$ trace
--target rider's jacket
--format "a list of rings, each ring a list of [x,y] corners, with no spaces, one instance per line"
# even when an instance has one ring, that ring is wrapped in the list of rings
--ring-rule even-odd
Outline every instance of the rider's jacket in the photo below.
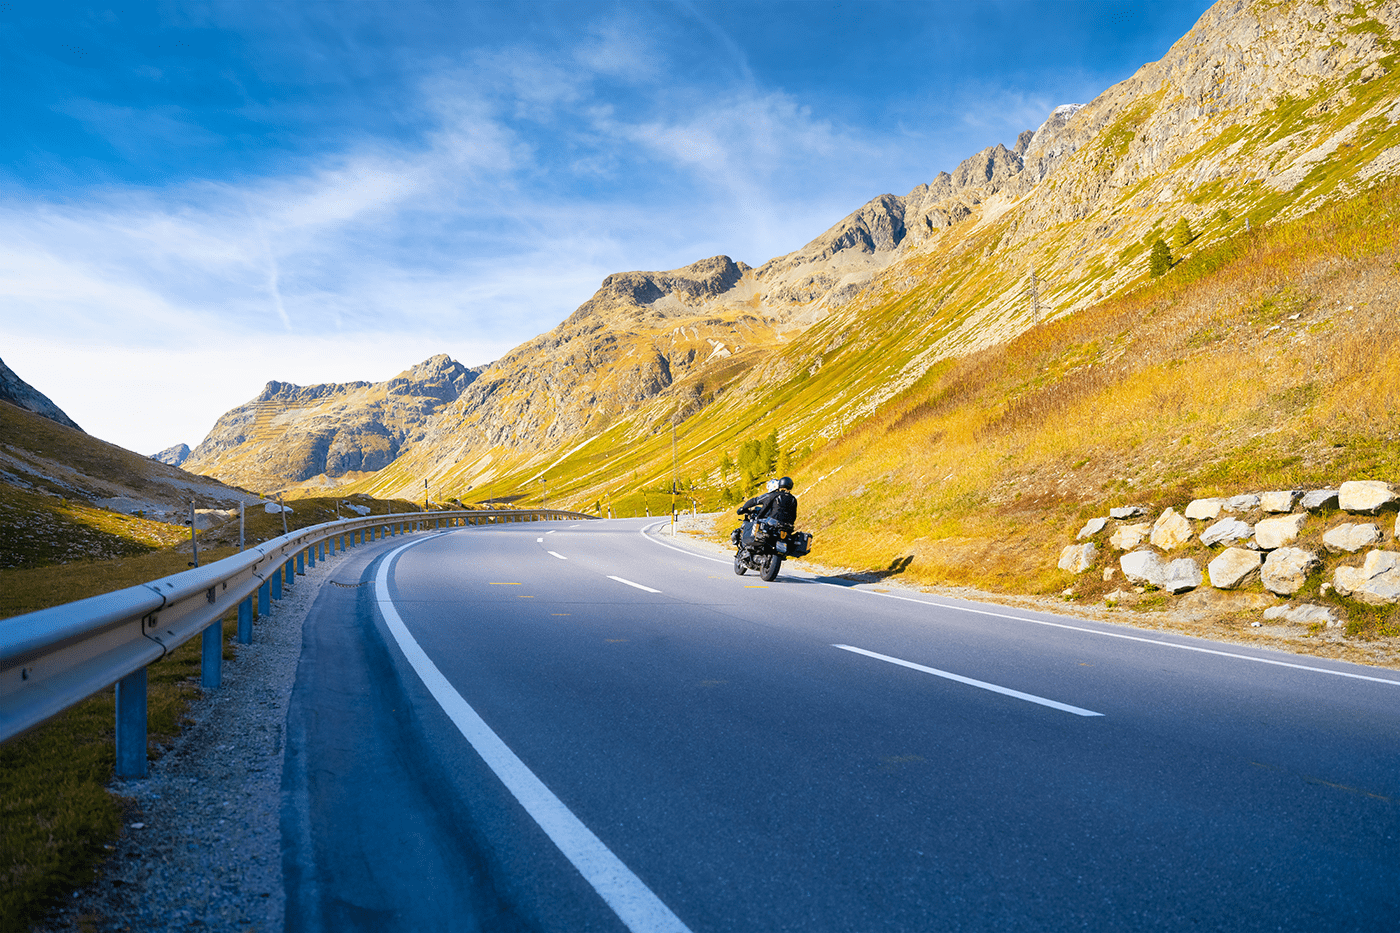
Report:
[[[771,517],[780,522],[790,525],[795,523],[797,515],[797,499],[790,491],[781,488],[747,500],[737,511],[737,515],[749,515],[755,520]]]

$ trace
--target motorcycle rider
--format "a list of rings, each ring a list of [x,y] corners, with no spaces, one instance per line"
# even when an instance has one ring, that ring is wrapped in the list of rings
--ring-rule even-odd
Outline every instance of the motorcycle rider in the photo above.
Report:
[[[732,537],[737,547],[741,542],[746,545],[752,544],[752,532],[753,524],[761,519],[771,517],[790,527],[795,523],[797,515],[797,499],[791,492],[793,485],[792,479],[785,476],[778,480],[769,482],[767,491],[762,495],[751,498],[736,510],[736,514],[746,517],[742,529],[736,529]]]

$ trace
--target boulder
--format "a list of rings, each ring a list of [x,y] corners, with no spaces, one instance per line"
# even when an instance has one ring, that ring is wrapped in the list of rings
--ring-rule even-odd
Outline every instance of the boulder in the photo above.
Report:
[[[1260,494],[1260,508],[1264,511],[1270,513],[1288,513],[1292,511],[1295,502],[1299,495],[1298,491],[1271,491]]]
[[[1307,513],[1298,513],[1260,520],[1254,527],[1254,540],[1261,550],[1271,550],[1289,545],[1296,540],[1302,526],[1308,517]]]
[[[1260,496],[1253,494],[1242,494],[1227,499],[1224,506],[1225,509],[1230,511],[1241,512],[1249,511],[1259,507],[1260,503]]]
[[[1146,523],[1124,525],[1115,530],[1109,541],[1110,545],[1118,550],[1130,551],[1138,547],[1149,535],[1152,526]]]
[[[1266,589],[1278,595],[1290,596],[1302,588],[1310,571],[1321,565],[1317,555],[1301,548],[1281,547],[1270,552],[1261,569],[1261,581]]]
[[[1151,550],[1138,550],[1124,555],[1120,559],[1120,566],[1126,578],[1133,583],[1151,585],[1159,588],[1166,578],[1167,566],[1156,552]]]
[[[1231,589],[1248,579],[1263,563],[1264,555],[1257,551],[1234,547],[1230,547],[1213,559],[1207,568],[1211,585],[1220,589]]]
[[[1382,481],[1364,480],[1344,482],[1339,488],[1338,503],[1340,508],[1347,511],[1370,514],[1374,514],[1382,507],[1396,500],[1397,497],[1390,484]]]
[[[1328,627],[1338,627],[1341,623],[1331,608],[1308,604],[1285,604],[1266,608],[1263,615],[1266,620],[1282,619],[1287,622],[1301,625],[1322,624]]]
[[[1231,518],[1224,518],[1211,525],[1202,532],[1200,536],[1201,541],[1208,546],[1240,540],[1247,540],[1253,533],[1253,527],[1239,519]]]
[[[1214,520],[1218,518],[1225,503],[1224,498],[1206,498],[1194,500],[1187,505],[1184,514],[1186,518],[1198,520]]]
[[[1164,550],[1174,550],[1183,547],[1191,540],[1193,532],[1190,522],[1171,508],[1167,508],[1152,527],[1151,544]]]
[[[265,502],[264,505],[265,512],[268,514],[279,514],[283,512],[292,513],[291,507],[284,506],[274,502]]]
[[[1400,553],[1387,551],[1373,550],[1368,553],[1362,568],[1338,566],[1334,574],[1334,584],[1338,594],[1351,597],[1371,605],[1393,605],[1400,601]]]
[[[1107,519],[1097,517],[1089,520],[1079,532],[1076,539],[1080,540],[1090,537],[1099,533],[1107,525]]]
[[[1191,558],[1181,558],[1167,563],[1162,581],[1159,585],[1161,589],[1176,594],[1187,592],[1200,586],[1202,582],[1202,573],[1196,561]]]
[[[1379,543],[1382,537],[1379,525],[1371,524],[1344,523],[1328,530],[1323,536],[1323,544],[1330,553],[1354,553],[1362,549]]]
[[[1097,556],[1097,547],[1092,543],[1086,543],[1081,545],[1070,545],[1063,548],[1058,564],[1058,568],[1076,574],[1081,573],[1090,568]]]
[[[1310,511],[1314,511],[1324,508],[1337,506],[1338,491],[1333,489],[1307,491],[1303,496],[1301,503],[1304,508]]]
[[[1114,519],[1123,520],[1140,516],[1145,513],[1145,509],[1140,506],[1126,506],[1122,507],[1115,507],[1110,509],[1110,517]]]

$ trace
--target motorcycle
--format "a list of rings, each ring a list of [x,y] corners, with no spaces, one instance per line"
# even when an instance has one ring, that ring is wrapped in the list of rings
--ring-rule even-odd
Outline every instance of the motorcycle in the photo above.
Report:
[[[769,582],[775,580],[784,559],[805,557],[810,551],[811,533],[795,531],[791,525],[770,517],[755,520],[750,516],[745,519],[742,526],[731,533],[731,541],[735,545],[734,572],[742,576],[750,570],[758,571],[762,580]]]

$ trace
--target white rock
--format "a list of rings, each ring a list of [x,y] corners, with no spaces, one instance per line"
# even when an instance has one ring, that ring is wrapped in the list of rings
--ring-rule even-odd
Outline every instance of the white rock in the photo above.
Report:
[[[350,511],[354,512],[362,517],[370,514],[371,508],[367,506],[352,504],[347,503],[346,508]]]
[[[1243,582],[1258,570],[1263,561],[1263,555],[1259,552],[1231,546],[1210,562],[1207,569],[1212,586],[1221,589],[1231,589]]]
[[[1330,553],[1353,553],[1381,542],[1381,530],[1377,524],[1363,524],[1345,523],[1328,530],[1323,536],[1323,543]]]
[[[1115,530],[1109,541],[1110,545],[1119,550],[1130,551],[1136,548],[1146,539],[1152,527],[1146,523],[1124,525]]]
[[[1331,609],[1309,604],[1286,604],[1267,608],[1263,614],[1266,620],[1282,619],[1293,624],[1308,625],[1319,623],[1329,627],[1336,627],[1341,623]]]
[[[1227,499],[1225,503],[1224,508],[1230,511],[1240,512],[1253,510],[1259,506],[1260,502],[1260,496],[1252,494],[1242,494]]]
[[[1184,514],[1186,518],[1197,520],[1214,520],[1218,518],[1225,504],[1225,500],[1220,498],[1195,499],[1187,505]]]
[[[280,505],[274,502],[267,502],[264,507],[267,514],[279,514],[283,512],[292,513],[292,508]]]
[[[1200,536],[1201,541],[1207,545],[1212,545],[1248,539],[1254,531],[1252,526],[1236,518],[1224,518],[1211,525],[1202,532]]]
[[[1302,506],[1309,511],[1314,511],[1326,507],[1333,507],[1337,506],[1338,491],[1333,489],[1307,491],[1302,498]]]
[[[1099,533],[1107,524],[1107,518],[1096,517],[1089,520],[1077,535],[1077,539],[1082,539],[1090,537]]]
[[[1392,605],[1400,601],[1400,553],[1387,551],[1371,550],[1361,568],[1338,566],[1334,574],[1334,585],[1339,594],[1373,605]]]
[[[1139,550],[1123,555],[1120,559],[1120,566],[1126,578],[1132,583],[1145,584],[1160,587],[1165,578],[1167,566],[1156,552],[1151,550]]]
[[[1292,511],[1294,503],[1299,495],[1298,491],[1271,491],[1260,494],[1260,508],[1264,511],[1270,513],[1288,513]]]
[[[1110,582],[1115,574],[1116,572],[1114,567],[1105,567],[1103,571],[1102,576],[1104,582]]]
[[[1202,582],[1202,573],[1196,561],[1191,558],[1180,558],[1167,564],[1160,588],[1175,594],[1186,592],[1194,589],[1200,586]]]
[[[1153,525],[1150,542],[1155,546],[1168,551],[1178,549],[1190,542],[1192,535],[1192,528],[1188,520],[1179,514],[1172,508],[1167,508]]]
[[[1089,569],[1097,556],[1098,548],[1091,542],[1080,545],[1068,545],[1062,551],[1058,565],[1059,569],[1065,570],[1077,574]]]
[[[1114,519],[1121,520],[1137,517],[1143,515],[1146,510],[1140,506],[1125,506],[1123,507],[1115,507],[1110,509],[1110,517]]]
[[[1254,540],[1261,550],[1271,550],[1289,545],[1294,542],[1308,517],[1307,513],[1297,513],[1284,516],[1262,519],[1254,527]]]
[[[1281,547],[1270,552],[1261,569],[1261,580],[1265,588],[1278,595],[1289,596],[1301,589],[1306,582],[1308,573],[1321,564],[1315,553],[1299,548]]]
[[[1382,481],[1365,480],[1344,482],[1339,488],[1339,507],[1345,511],[1373,514],[1383,506],[1395,501],[1397,497],[1390,484]]]

